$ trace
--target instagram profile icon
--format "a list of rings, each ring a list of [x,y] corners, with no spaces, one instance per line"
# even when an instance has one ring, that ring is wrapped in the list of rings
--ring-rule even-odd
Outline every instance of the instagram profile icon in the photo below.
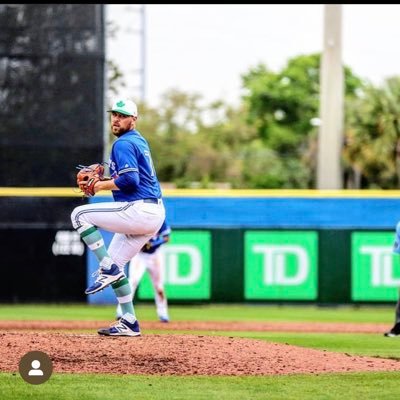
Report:
[[[28,383],[36,385],[41,384],[47,381],[50,377],[52,373],[53,369],[52,362],[50,358],[46,353],[39,351],[30,351],[23,356],[20,361],[19,366],[19,372],[22,378]]]

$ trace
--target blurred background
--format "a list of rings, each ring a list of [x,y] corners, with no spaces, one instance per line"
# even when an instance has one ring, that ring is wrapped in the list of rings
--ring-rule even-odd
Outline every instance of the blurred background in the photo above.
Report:
[[[174,232],[166,252],[168,297],[173,301],[240,302],[386,303],[395,301],[400,280],[400,266],[391,252],[395,226],[400,217],[398,195],[400,172],[400,59],[393,44],[399,35],[400,5],[140,5],[0,4],[0,225],[6,286],[0,295],[0,302],[57,301],[114,302],[107,292],[86,299],[83,293],[89,275],[96,267],[71,225],[69,216],[74,207],[84,202],[110,200],[106,195],[83,200],[75,189],[76,165],[106,160],[113,140],[105,111],[114,96],[124,94],[139,104],[139,130],[148,139],[164,194],[169,221]],[[138,299],[147,300],[152,296],[149,282],[142,282]],[[15,270],[20,271],[20,279],[15,283]]]

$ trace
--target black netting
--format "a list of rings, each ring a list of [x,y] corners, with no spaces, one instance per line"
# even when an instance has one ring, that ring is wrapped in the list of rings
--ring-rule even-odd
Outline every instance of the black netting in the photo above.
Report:
[[[14,5],[0,5],[0,186],[70,186],[73,172],[67,170],[59,174],[53,173],[63,165],[68,169],[82,163],[90,155],[94,161],[101,161],[103,149],[104,109],[103,93],[104,65],[104,5],[43,4],[39,5],[18,4]],[[25,165],[24,172],[21,171],[20,165]]]

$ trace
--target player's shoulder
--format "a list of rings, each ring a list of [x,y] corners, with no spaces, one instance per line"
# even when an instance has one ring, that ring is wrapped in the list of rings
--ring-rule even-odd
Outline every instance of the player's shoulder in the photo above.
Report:
[[[124,135],[120,137],[113,143],[113,149],[118,150],[133,146],[134,147],[140,147],[144,145],[142,145],[142,141],[141,139],[137,140],[139,139],[133,135]]]

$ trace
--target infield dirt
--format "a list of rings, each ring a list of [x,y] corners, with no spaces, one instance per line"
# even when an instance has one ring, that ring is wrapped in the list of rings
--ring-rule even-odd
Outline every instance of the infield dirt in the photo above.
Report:
[[[228,376],[251,375],[266,375],[304,373],[316,374],[342,372],[381,371],[400,371],[400,361],[373,357],[364,357],[326,351],[322,351],[285,344],[273,343],[261,340],[232,337],[174,333],[174,330],[240,331],[356,332],[381,334],[387,326],[367,324],[334,324],[330,323],[318,324],[285,323],[171,322],[167,324],[156,322],[145,322],[141,323],[142,337],[105,337],[97,335],[96,329],[108,325],[101,321],[1,321],[0,348],[0,371],[7,372],[18,371],[18,363],[22,356],[30,351],[36,350],[46,352],[53,361],[54,372],[77,373],[91,373],[157,375],[223,375]],[[94,329],[89,333],[73,333],[68,330]],[[166,330],[160,334],[149,334],[146,330]]]

